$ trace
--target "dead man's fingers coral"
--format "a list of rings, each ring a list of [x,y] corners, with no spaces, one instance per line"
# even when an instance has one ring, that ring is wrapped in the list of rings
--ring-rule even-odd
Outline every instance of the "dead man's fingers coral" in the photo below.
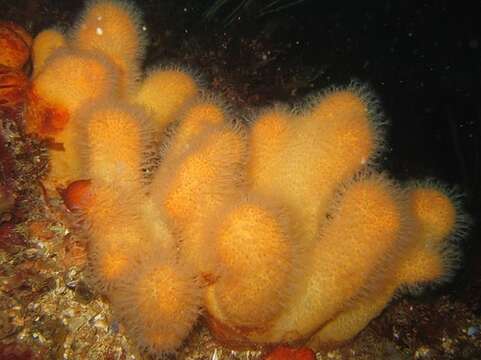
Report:
[[[252,194],[247,197],[234,201],[213,224],[208,246],[214,247],[216,267],[221,268],[220,276],[206,291],[206,307],[210,316],[230,327],[237,327],[242,330],[251,329],[268,328],[270,323],[284,308],[287,297],[292,289],[298,265],[296,261],[298,254],[295,231],[287,216],[280,207]]]
[[[202,133],[213,126],[229,125],[226,110],[226,106],[221,103],[221,101],[211,97],[198,97],[195,101],[191,102],[189,107],[182,112],[178,126],[173,130],[165,150],[165,155],[163,158],[163,165],[167,162],[175,162],[175,160],[190,150],[190,148],[197,140]]]
[[[80,193],[81,201],[76,203],[81,207],[79,210],[84,218],[85,229],[89,236],[88,255],[89,274],[94,286],[102,293],[111,296],[111,292],[126,275],[130,272],[133,265],[143,261],[145,254],[156,252],[164,257],[175,256],[174,247],[174,239],[167,225],[161,217],[155,205],[145,195],[132,192],[127,189],[121,191],[112,184],[92,181],[85,185],[81,185]]]
[[[64,129],[77,109],[86,102],[102,97],[113,96],[117,94],[118,74],[114,65],[102,55],[94,52],[65,49],[57,51],[50,57],[40,73],[33,79],[27,111],[26,125],[28,131],[43,137],[51,137],[55,139],[55,135]]]
[[[272,176],[275,176],[277,170],[283,165],[279,163],[282,159],[279,155],[288,144],[295,116],[285,107],[278,105],[273,108],[262,111],[257,117],[252,125],[249,129],[248,144],[249,142],[249,157],[247,165],[247,173],[249,186],[255,189],[257,188],[264,189],[269,187],[272,180]]]
[[[194,76],[179,68],[171,67],[173,68],[160,68],[150,71],[131,98],[132,102],[144,106],[152,116],[158,132],[162,132],[169,124],[175,121],[177,116],[195,99],[198,94],[199,88]]]
[[[398,259],[393,259],[394,265],[383,278],[381,286],[376,291],[370,292],[350,306],[322,328],[310,341],[311,346],[315,348],[334,345],[349,340],[359,333],[371,320],[380,314],[399,288],[417,289],[420,285],[441,283],[450,278],[458,263],[456,238],[462,236],[467,226],[466,216],[460,206],[455,192],[449,190],[445,187],[433,182],[420,182],[407,188],[407,192],[410,215],[414,224],[410,238],[404,250],[397,255]]]
[[[45,64],[47,60],[56,50],[60,48],[67,47],[67,41],[65,35],[60,31],[54,28],[50,28],[42,31],[34,38],[32,51],[33,73],[34,78],[38,74]]]
[[[331,209],[332,219],[324,223],[314,246],[308,255],[308,259],[304,265],[304,275],[301,286],[291,296],[284,311],[271,329],[260,337],[274,342],[295,340],[308,337],[317,329],[329,320],[345,307],[347,303],[370,285],[371,278],[383,269],[390,257],[402,244],[401,234],[405,225],[402,197],[397,186],[381,175],[369,175],[350,183]]]
[[[53,144],[49,152],[51,169],[49,176],[53,182],[65,183],[78,178],[80,167],[78,155],[74,148],[74,126],[72,126],[72,120],[80,106],[99,98],[116,96],[117,90],[117,71],[114,65],[101,54],[85,51],[65,49],[59,49],[50,56],[42,69],[33,80],[28,95],[26,115],[26,131],[48,140]]]
[[[146,41],[144,31],[142,27],[141,13],[133,4],[127,1],[103,0],[89,1],[84,11],[78,19],[70,36],[70,43],[72,47],[87,50],[93,50],[104,53],[118,68],[120,73],[120,89],[122,94],[128,94],[132,92],[139,77],[141,63],[144,57]]]
[[[452,276],[456,267],[459,266],[458,245],[456,241],[464,235],[469,223],[468,218],[460,205],[459,194],[438,183],[432,182],[418,182],[408,187],[409,199],[412,213],[417,224],[416,232],[409,250],[405,256],[401,256],[400,266],[397,275],[397,284],[410,286],[415,288],[416,284],[444,282]]]
[[[99,101],[81,109],[76,117],[77,135],[76,150],[82,154],[84,178],[110,183],[115,186],[141,192],[142,178],[142,167],[144,163],[144,158],[151,141],[150,120],[146,115],[142,108],[117,100],[108,100]]]
[[[90,269],[89,274],[92,284],[102,293],[107,294],[129,271],[133,263],[138,260],[138,252],[145,244],[146,240],[143,236],[143,230],[136,211],[139,207],[138,198],[131,198],[125,193],[119,194],[116,189],[108,184],[89,183],[82,182],[76,187],[80,187],[77,202],[78,210],[84,218],[85,229],[89,237],[88,250],[88,264]]]
[[[161,171],[162,165],[154,177],[150,190],[152,199],[164,209],[167,218],[173,225],[181,237],[181,258],[202,272],[206,270],[206,266],[211,267],[204,258],[205,246],[202,242],[202,238],[208,218],[221,208],[225,202],[236,196],[240,193],[243,180],[243,175],[242,171],[245,164],[246,146],[244,135],[240,132],[226,126],[212,128],[202,134],[185,154],[177,160],[177,165],[168,172]]]
[[[161,165],[157,170],[156,177],[164,178],[178,166],[178,162],[185,154],[190,152],[203,136],[214,128],[223,125],[232,127],[232,130],[237,131],[231,120],[228,118],[226,106],[219,100],[211,96],[207,96],[203,95],[194,100],[187,108],[183,110],[179,116],[179,120],[175,125],[170,128],[164,139],[160,152],[162,160]]]
[[[77,116],[80,140],[78,142],[79,151],[84,152],[83,157],[85,170],[84,176],[92,181],[92,202],[83,208],[89,226],[90,242],[89,247],[90,263],[93,268],[94,278],[98,277],[100,285],[104,282],[114,285],[129,269],[132,264],[141,260],[143,253],[155,250],[173,255],[175,243],[172,234],[163,220],[158,204],[154,204],[147,195],[143,180],[142,167],[144,156],[149,143],[149,121],[141,108],[119,101],[108,100],[97,102]],[[111,263],[115,272],[108,270]]]
[[[123,280],[121,285],[115,290],[112,299],[114,311],[122,321],[128,332],[140,347],[157,356],[163,353],[172,353],[176,351],[190,332],[199,314],[201,305],[201,292],[193,272],[185,265],[163,258],[162,255],[145,254],[141,264],[133,264],[131,271]]]
[[[375,109],[376,105],[364,89],[354,86],[343,89],[332,91],[311,100],[309,108],[286,123],[284,112],[280,111],[269,116],[277,115],[278,120],[271,119],[279,136],[286,137],[284,146],[274,146],[270,155],[268,147],[261,148],[257,145],[259,137],[257,131],[265,131],[265,127],[254,125],[251,135],[253,139],[254,151],[260,151],[267,164],[255,165],[261,172],[253,173],[253,165],[249,165],[251,178],[253,178],[253,189],[267,196],[277,196],[291,208],[304,234],[303,241],[308,243],[312,241],[316,233],[319,220],[325,215],[331,199],[340,183],[349,179],[367,163],[379,149],[379,134]],[[254,153],[251,160],[255,162],[259,154]]]
[[[395,284],[382,284],[382,287],[368,296],[360,298],[353,303],[348,305],[342,312],[331,320],[309,339],[308,346],[313,349],[327,349],[339,346],[342,343],[352,339],[368,325],[370,321],[379,315],[392,298],[396,290]]]

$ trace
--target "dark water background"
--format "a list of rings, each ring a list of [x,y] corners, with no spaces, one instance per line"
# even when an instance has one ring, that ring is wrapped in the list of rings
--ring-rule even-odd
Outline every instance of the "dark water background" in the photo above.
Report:
[[[145,66],[173,62],[189,65],[201,73],[212,91],[220,92],[241,111],[279,101],[294,103],[306,95],[332,85],[344,85],[354,78],[369,85],[378,96],[389,124],[387,149],[382,159],[383,167],[402,180],[433,177],[451,186],[456,185],[466,194],[465,207],[474,220],[473,229],[464,242],[465,256],[464,265],[453,283],[441,290],[478,304],[478,314],[481,314],[481,234],[479,224],[481,212],[481,54],[481,1],[319,1],[228,0],[216,10],[221,1],[168,0],[137,1],[143,12],[150,43]],[[80,1],[0,0],[3,18],[14,20],[25,26],[33,34],[54,24],[68,29],[84,3]]]

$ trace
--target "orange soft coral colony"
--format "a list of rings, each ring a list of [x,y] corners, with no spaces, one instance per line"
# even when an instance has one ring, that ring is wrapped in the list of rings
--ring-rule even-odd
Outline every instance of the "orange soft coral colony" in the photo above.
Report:
[[[27,116],[27,129],[42,137],[53,137],[64,129],[74,112],[84,103],[103,96],[110,96],[114,94],[117,83],[117,73],[113,65],[101,54],[83,51],[65,50],[58,51],[49,60],[42,71],[33,80],[31,92],[32,101],[29,105]],[[48,116],[38,112],[43,110],[46,114],[55,112],[65,113],[66,119],[57,118],[52,115]]]
[[[402,200],[395,185],[381,176],[375,175],[355,181],[348,186],[332,210],[332,219],[324,224],[314,247],[309,252],[302,279],[297,291],[292,294],[286,305],[286,309],[272,327],[266,333],[253,337],[262,341],[275,342],[291,341],[309,337],[317,329],[342,310],[345,305],[362,291],[370,286],[371,279],[386,264],[386,260],[402,246],[402,235],[404,226]]]
[[[209,287],[206,294],[206,306],[211,316],[224,323],[246,329],[267,328],[271,320],[279,314],[285,304],[286,299],[292,288],[293,279],[296,272],[296,250],[294,233],[286,215],[278,208],[266,205],[266,201],[251,195],[247,198],[236,201],[226,210],[210,240],[215,252],[215,260],[222,269],[219,280]]]
[[[72,121],[77,111],[83,105],[98,98],[116,95],[117,73],[115,67],[105,58],[100,54],[83,51],[63,49],[57,51],[50,57],[42,70],[33,80],[28,96],[28,100],[26,116],[26,127],[27,131],[56,144],[49,152],[51,160],[51,169],[49,177],[54,183],[64,183],[79,178],[80,166],[79,154],[75,149],[75,131]]]
[[[72,47],[85,50],[95,50],[104,54],[118,67],[120,74],[119,81],[122,94],[127,94],[132,91],[139,76],[140,68],[144,55],[145,47],[144,33],[141,26],[141,16],[139,10],[130,3],[122,1],[99,1],[90,2],[74,27],[74,31],[70,35]]]
[[[448,192],[439,185],[434,184],[430,186],[427,184],[420,183],[415,186],[410,187],[410,197],[414,216],[420,221],[421,231],[426,238],[433,242],[433,246],[437,242],[441,241],[452,232],[455,226],[457,218],[460,214],[457,215],[455,199],[451,199]]]
[[[240,134],[226,127],[218,127],[206,132],[178,162],[176,172],[170,175],[168,179],[154,178],[152,186],[153,194],[163,205],[170,216],[186,226],[191,218],[212,206],[220,206],[225,199],[222,195],[226,192],[234,192],[233,188],[241,182],[241,168],[245,152],[244,140]],[[161,184],[165,184],[162,190]]]
[[[350,179],[379,149],[379,140],[373,103],[363,89],[352,86],[343,90],[333,91],[312,100],[312,107],[299,115],[293,116],[280,109],[261,115],[259,125],[255,122],[251,131],[251,143],[252,147],[249,167],[249,181],[252,185],[252,189],[268,196],[280,196],[282,201],[292,210],[303,234],[303,242],[311,244],[317,231],[318,222],[325,214],[335,190],[341,182]],[[271,139],[262,140],[265,132],[273,132]]]
[[[445,190],[442,186],[430,183],[421,183],[408,187],[408,199],[410,214],[415,226],[408,242],[403,250],[383,278],[378,290],[369,292],[361,299],[355,302],[326,325],[311,339],[310,344],[313,348],[332,346],[350,339],[356,335],[374,318],[379,315],[400,287],[411,287],[420,284],[438,283],[450,278],[457,263],[457,248],[451,239],[461,235],[466,227],[465,217],[453,193]]]
[[[156,356],[175,351],[189,334],[202,307],[214,331],[229,343],[268,343],[307,341],[312,348],[350,340],[381,312],[396,291],[416,290],[421,285],[446,279],[453,270],[457,254],[450,235],[459,233],[462,215],[451,194],[429,182],[408,187],[405,191],[387,177],[365,169],[381,149],[381,134],[375,102],[362,86],[352,85],[311,98],[300,112],[279,105],[260,113],[246,137],[241,126],[231,121],[225,107],[213,97],[204,96],[195,77],[177,67],[157,68],[138,81],[145,44],[138,11],[128,3],[115,0],[92,0],[66,41],[61,33],[50,29],[38,35],[34,45],[34,78],[28,97],[27,130],[51,141],[51,181],[64,182],[82,178],[69,186],[63,197],[70,209],[81,212],[89,239],[88,264],[93,285],[111,300],[114,312],[136,343]],[[164,135],[160,153],[151,157],[160,135]],[[149,163],[160,158],[159,165]],[[152,178],[149,172],[157,166]]]

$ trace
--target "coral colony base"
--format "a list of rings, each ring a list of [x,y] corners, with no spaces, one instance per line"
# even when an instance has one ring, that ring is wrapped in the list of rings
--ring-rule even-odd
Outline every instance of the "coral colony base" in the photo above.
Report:
[[[33,78],[27,94],[26,131],[48,141],[51,168],[48,179],[50,186],[66,186],[65,204],[79,214],[88,237],[88,265],[92,285],[109,299],[115,313],[138,346],[155,355],[177,351],[200,316],[205,317],[214,336],[232,346],[248,346],[289,343],[306,344],[313,349],[333,346],[354,338],[397,294],[446,281],[454,272],[458,258],[456,241],[467,228],[457,195],[434,180],[400,184],[378,169],[376,158],[383,149],[383,124],[375,97],[363,86],[355,83],[312,96],[295,109],[280,105],[261,110],[248,124],[238,121],[221,100],[202,89],[195,77],[180,67],[156,68],[141,75],[145,44],[139,12],[132,4],[118,1],[91,1],[68,34],[49,28],[36,36],[33,43]]]

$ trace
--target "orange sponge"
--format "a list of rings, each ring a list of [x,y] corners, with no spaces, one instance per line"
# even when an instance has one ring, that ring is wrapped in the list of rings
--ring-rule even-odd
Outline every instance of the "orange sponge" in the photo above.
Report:
[[[144,56],[145,48],[145,37],[141,25],[141,13],[132,3],[126,1],[96,0],[89,3],[77,22],[70,37],[72,46],[79,49],[101,51],[118,67],[120,74],[120,85],[123,95],[133,90],[135,82],[139,76],[141,62]]]

